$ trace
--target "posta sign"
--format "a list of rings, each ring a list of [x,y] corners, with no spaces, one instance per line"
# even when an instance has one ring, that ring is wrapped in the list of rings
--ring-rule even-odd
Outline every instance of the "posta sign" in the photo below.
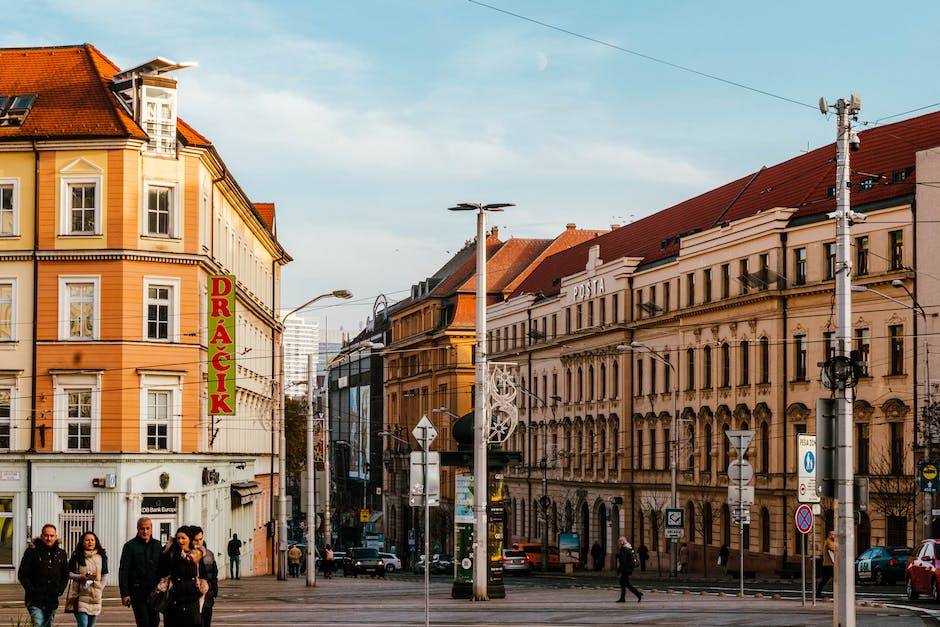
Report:
[[[235,374],[235,275],[209,275],[208,282],[208,382],[209,415],[224,416],[235,415],[236,379]]]

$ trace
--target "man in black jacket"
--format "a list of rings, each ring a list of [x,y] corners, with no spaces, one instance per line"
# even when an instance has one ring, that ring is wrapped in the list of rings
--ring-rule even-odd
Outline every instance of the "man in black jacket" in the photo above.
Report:
[[[619,580],[621,591],[620,598],[616,601],[619,603],[625,602],[625,593],[626,589],[630,589],[633,594],[637,597],[637,603],[642,599],[643,594],[631,584],[630,579],[635,566],[635,559],[632,547],[625,537],[619,537],[619,544],[620,547],[617,556],[617,571],[620,577]]]
[[[147,599],[158,580],[158,566],[162,549],[161,543],[152,537],[153,526],[150,518],[142,517],[137,522],[137,535],[125,544],[122,551],[119,570],[119,584],[123,605],[132,607],[137,627],[158,627],[160,619],[159,613],[148,606]]]
[[[59,545],[56,527],[48,523],[42,529],[40,537],[35,539],[25,551],[18,570],[18,578],[25,591],[25,604],[31,617],[34,627],[52,627],[59,599],[68,582],[68,559],[66,553]]]
[[[202,528],[194,525],[192,529],[194,534],[193,541],[194,546],[203,549],[204,555],[199,564],[199,575],[208,582],[208,590],[204,597],[201,613],[202,617],[202,627],[211,627],[212,616],[215,598],[218,594],[218,566],[214,554],[206,545]]]

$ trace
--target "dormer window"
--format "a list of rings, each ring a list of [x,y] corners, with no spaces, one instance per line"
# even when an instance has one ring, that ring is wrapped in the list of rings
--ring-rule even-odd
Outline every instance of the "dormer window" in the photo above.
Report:
[[[25,94],[23,95],[0,95],[0,126],[22,126],[35,101],[37,96],[34,94]]]
[[[146,85],[143,88],[142,126],[150,139],[147,147],[147,152],[163,155],[176,156],[176,89]]]

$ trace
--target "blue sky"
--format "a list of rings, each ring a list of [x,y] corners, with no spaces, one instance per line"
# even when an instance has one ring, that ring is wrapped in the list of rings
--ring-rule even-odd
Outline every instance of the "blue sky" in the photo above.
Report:
[[[553,237],[570,221],[589,229],[625,223],[832,140],[836,124],[816,109],[817,99],[861,94],[863,123],[930,105],[940,109],[936,64],[940,56],[940,3],[692,2],[486,0],[489,5],[605,42],[797,101],[800,105],[732,86],[527,21],[467,0],[220,1],[137,3],[91,0],[83,3],[33,0],[5,16],[0,46],[93,44],[122,68],[159,56],[200,65],[180,72],[180,115],[213,141],[250,198],[278,204],[280,238],[295,260],[284,271],[283,302],[289,308],[331,289],[351,289],[356,298],[311,312],[354,333],[381,292],[393,302],[434,271],[475,232],[473,216],[445,211],[458,201],[512,202],[518,205],[493,219],[503,237]]]

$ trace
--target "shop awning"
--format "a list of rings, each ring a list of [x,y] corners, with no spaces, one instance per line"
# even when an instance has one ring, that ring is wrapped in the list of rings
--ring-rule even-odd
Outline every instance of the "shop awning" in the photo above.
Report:
[[[246,482],[233,483],[231,486],[231,493],[233,505],[245,505],[254,501],[263,491],[257,481],[248,481]]]

